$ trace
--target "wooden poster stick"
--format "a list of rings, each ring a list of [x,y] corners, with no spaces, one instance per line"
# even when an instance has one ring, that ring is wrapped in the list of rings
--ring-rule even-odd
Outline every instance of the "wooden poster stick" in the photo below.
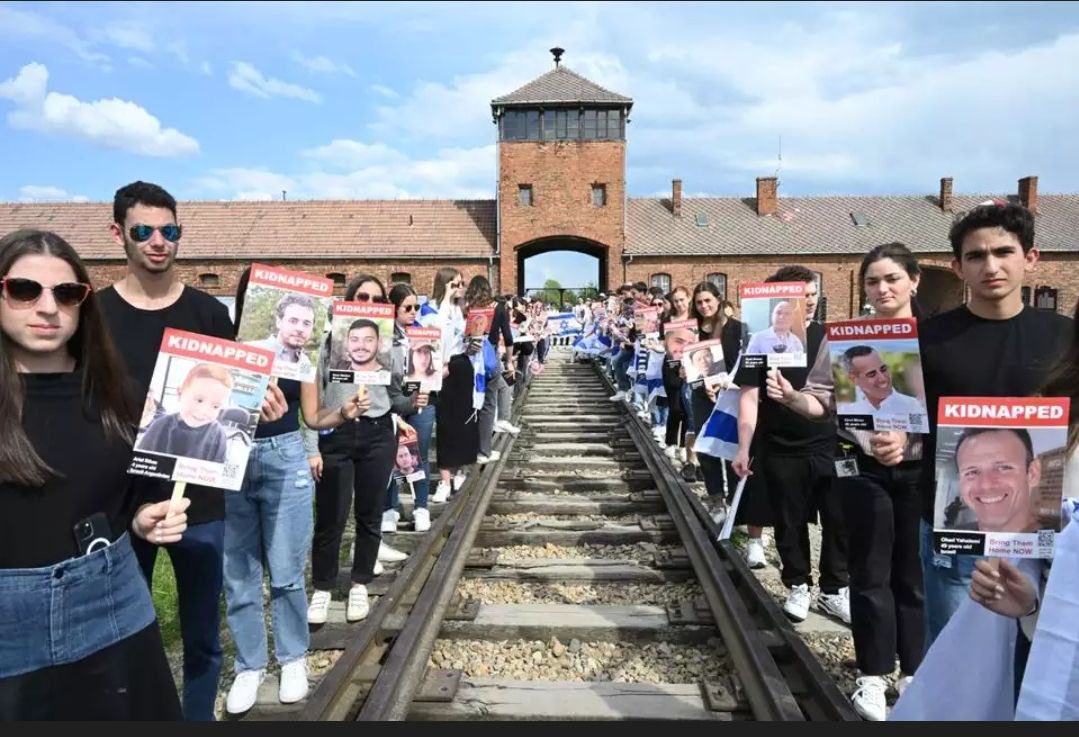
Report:
[[[166,517],[167,518],[173,515],[176,506],[183,497],[186,489],[187,481],[176,481],[174,484],[172,494],[169,501],[169,505]]]

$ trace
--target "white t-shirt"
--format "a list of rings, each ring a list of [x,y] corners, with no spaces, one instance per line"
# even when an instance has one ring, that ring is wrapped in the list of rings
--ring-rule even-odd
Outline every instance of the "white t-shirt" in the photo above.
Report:
[[[789,332],[785,338],[778,337],[773,328],[769,328],[753,334],[744,353],[754,355],[776,353],[775,348],[778,344],[786,346],[786,350],[780,352],[787,354],[797,354],[805,352],[802,342],[795,334]]]

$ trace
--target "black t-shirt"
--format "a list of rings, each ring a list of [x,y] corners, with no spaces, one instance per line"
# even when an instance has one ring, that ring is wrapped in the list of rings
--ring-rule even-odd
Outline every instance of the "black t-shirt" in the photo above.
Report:
[[[79,555],[72,527],[76,522],[100,512],[108,517],[114,539],[128,529],[136,502],[138,480],[126,473],[131,457],[131,443],[106,435],[102,426],[100,413],[84,406],[81,396],[83,373],[78,371],[61,374],[28,374],[21,376],[26,389],[22,425],[32,445],[44,462],[55,471],[41,488],[28,488],[8,482],[0,484],[0,569],[45,567]]]
[[[788,408],[768,398],[764,389],[768,369],[740,368],[734,382],[743,387],[760,387],[760,401],[755,435],[763,452],[781,455],[799,455],[832,454],[836,436],[834,424],[810,420]],[[807,326],[807,368],[795,367],[781,369],[783,375],[798,391],[804,386],[824,338],[824,327],[822,323],[814,321]]]
[[[1004,320],[992,320],[975,316],[965,305],[924,321],[918,328],[929,418],[930,432],[924,440],[921,478],[922,517],[932,525],[935,497],[935,461],[937,406],[941,396],[1030,396],[1038,392],[1046,380],[1048,371],[1063,353],[1071,330],[1071,319],[1057,314],[1028,307],[1014,317]]]
[[[260,439],[273,437],[299,430],[300,381],[286,379],[279,379],[277,383],[287,403],[287,409],[284,415],[276,421],[270,422],[260,422],[256,429],[255,438]]]
[[[140,391],[140,404],[148,389],[165,329],[170,328],[231,340],[235,338],[233,326],[226,307],[215,298],[199,290],[185,286],[179,298],[171,305],[159,310],[147,310],[136,308],[121,297],[111,285],[97,293],[96,297],[122,359]],[[192,500],[187,513],[189,525],[224,519],[224,490],[189,484],[184,494]],[[170,497],[173,485],[164,481],[147,485],[146,501],[163,501]]]

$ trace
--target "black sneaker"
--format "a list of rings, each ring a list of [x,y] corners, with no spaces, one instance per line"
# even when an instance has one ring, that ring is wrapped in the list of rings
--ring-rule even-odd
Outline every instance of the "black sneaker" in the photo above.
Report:
[[[695,464],[687,463],[682,468],[682,478],[686,481],[692,483],[697,481],[697,470]]]

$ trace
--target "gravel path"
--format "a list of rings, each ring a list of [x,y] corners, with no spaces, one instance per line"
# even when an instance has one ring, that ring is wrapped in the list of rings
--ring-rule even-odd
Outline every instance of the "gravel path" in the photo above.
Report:
[[[542,546],[532,546],[522,545],[494,548],[476,548],[476,555],[498,552],[500,565],[510,565],[513,559],[542,559],[546,558],[559,559],[630,559],[645,563],[651,563],[657,550],[684,551],[680,546],[664,546],[646,542],[637,544],[621,545],[591,545],[565,546],[548,543]]]
[[[532,521],[538,520],[545,521],[577,521],[600,522],[630,526],[638,525],[640,521],[640,515],[636,514],[613,515],[593,514],[578,514],[554,515],[529,512],[530,513],[520,513],[493,515],[488,515],[484,521],[489,524]]]
[[[463,597],[478,599],[485,604],[523,604],[528,603],[650,605],[663,606],[684,599],[704,596],[700,586],[694,582],[671,584],[602,583],[598,584],[545,584],[477,579],[462,579],[457,588]]]

